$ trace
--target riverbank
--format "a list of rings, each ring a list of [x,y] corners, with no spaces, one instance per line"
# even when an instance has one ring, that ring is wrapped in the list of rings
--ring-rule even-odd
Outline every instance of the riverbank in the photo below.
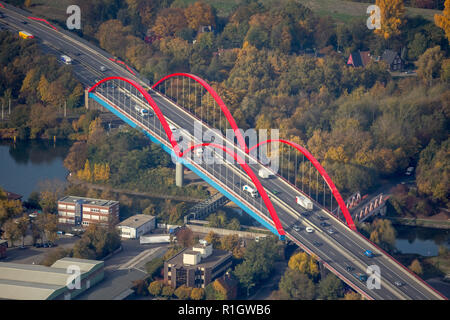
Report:
[[[450,230],[450,221],[448,213],[444,212],[439,213],[439,214],[429,218],[415,217],[407,217],[389,216],[385,216],[384,219],[388,219],[395,225],[413,226],[420,227],[428,228],[443,229]]]
[[[130,196],[137,196],[150,198],[165,199],[180,201],[191,203],[196,203],[204,201],[204,199],[198,198],[187,197],[171,195],[166,194],[148,193],[124,189],[118,189],[100,185],[96,184],[89,183],[78,179],[70,175],[67,178],[68,181],[76,185],[80,185],[89,189],[104,191],[109,191],[114,193],[127,195]]]

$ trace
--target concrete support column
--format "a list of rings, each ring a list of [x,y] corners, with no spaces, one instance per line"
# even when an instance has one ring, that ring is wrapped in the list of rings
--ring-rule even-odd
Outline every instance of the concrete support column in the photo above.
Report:
[[[176,164],[176,186],[178,187],[182,187],[184,182],[184,169],[182,163],[178,162]]]
[[[85,101],[85,105],[86,109],[89,109],[89,94],[88,89],[85,89],[85,97],[84,95]]]

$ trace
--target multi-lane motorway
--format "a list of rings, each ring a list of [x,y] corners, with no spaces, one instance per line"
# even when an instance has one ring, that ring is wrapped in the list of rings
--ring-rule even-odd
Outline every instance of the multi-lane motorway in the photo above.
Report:
[[[340,221],[316,205],[309,216],[301,216],[303,209],[295,202],[295,196],[300,192],[280,177],[276,176],[270,179],[259,179],[270,197],[288,237],[306,250],[313,253],[331,270],[353,288],[370,299],[440,299],[444,298],[374,246],[358,233],[352,231]],[[74,72],[87,87],[93,85],[96,80],[109,76],[120,76],[129,78],[148,87],[148,81],[133,75],[121,66],[109,60],[113,56],[65,30],[56,31],[42,23],[27,19],[28,14],[6,4],[0,11],[5,15],[0,21],[14,30],[25,30],[35,35],[37,41],[50,48],[49,51],[56,54],[67,54],[75,60],[73,66]],[[205,171],[231,193],[235,194],[247,205],[254,208],[261,214],[269,215],[267,211],[261,204],[261,198],[253,198],[243,191],[237,183],[252,184],[236,163],[223,162],[223,164],[196,164],[198,168]],[[168,121],[178,128],[183,128],[187,134],[193,136],[195,119],[192,115],[155,91],[150,91],[151,96],[156,102]],[[98,94],[120,109],[136,122],[140,122],[143,127],[160,132],[161,126],[153,117],[143,118],[127,102],[131,93],[115,90],[99,89]],[[368,265],[375,265],[380,268],[381,282],[381,289],[369,289],[365,283],[358,280],[353,274],[364,273]],[[375,253],[375,257],[369,258],[363,254],[368,248]],[[263,166],[258,163],[249,165],[256,172]],[[249,155],[235,148],[241,157],[249,160]],[[321,226],[320,216],[326,217],[327,227]],[[312,234],[305,231],[305,226],[311,226],[315,230]],[[302,226],[298,232],[292,228],[296,223]],[[218,138],[214,143],[225,144],[223,138]],[[104,72],[100,71],[100,65],[108,69]],[[333,235],[326,232],[330,228],[334,230]],[[209,128],[201,124],[203,132]],[[397,286],[394,282],[401,282],[402,286]],[[279,191],[275,196],[274,190]]]

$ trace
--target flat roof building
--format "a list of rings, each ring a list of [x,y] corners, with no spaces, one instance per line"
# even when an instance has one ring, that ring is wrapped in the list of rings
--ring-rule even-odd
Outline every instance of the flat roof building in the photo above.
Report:
[[[224,250],[213,250],[212,245],[205,242],[203,242],[190,249],[186,248],[176,255],[164,263],[164,278],[165,282],[175,288],[184,285],[191,287],[198,287],[205,288],[211,282],[225,273],[227,269],[231,267],[232,263],[232,254]]]
[[[130,217],[123,221],[119,223],[117,227],[120,231],[121,238],[125,238],[136,239],[142,235],[148,232],[156,227],[156,222],[155,217],[150,215],[139,214]]]
[[[119,215],[119,201],[88,198],[84,197],[67,196],[58,200],[58,209],[59,223],[77,226],[86,227],[93,223],[107,224],[111,221],[118,221]]]
[[[104,261],[70,258],[66,257],[57,261],[50,267],[39,265],[32,265],[0,262],[0,299],[29,300],[55,300],[71,299],[77,296],[100,281],[104,278]],[[79,285],[77,289],[77,281],[70,281],[75,274],[73,270],[80,270]],[[68,272],[70,267],[73,272]],[[68,283],[73,285],[72,289]]]

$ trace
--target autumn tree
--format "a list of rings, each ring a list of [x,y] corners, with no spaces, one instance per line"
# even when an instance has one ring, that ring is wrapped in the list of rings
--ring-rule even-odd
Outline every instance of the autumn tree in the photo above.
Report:
[[[27,215],[23,215],[23,216],[17,219],[16,221],[18,234],[22,237],[22,246],[24,246],[24,241],[30,224],[30,220],[28,216]]]
[[[444,57],[444,54],[439,45],[434,47],[427,49],[419,58],[416,64],[418,68],[417,71],[418,76],[426,83],[431,87],[433,79],[438,78],[440,74],[442,62]]]
[[[212,244],[213,248],[215,249],[219,248],[219,247],[221,244],[219,235],[215,233],[212,231],[211,231],[206,235],[205,239],[208,243]]]
[[[423,271],[421,264],[418,259],[414,259],[410,266],[409,265],[409,269],[418,275],[420,275],[424,272]]]
[[[376,4],[380,9],[380,18],[381,28],[374,31],[381,35],[386,39],[399,34],[401,25],[402,25],[405,12],[404,4],[404,0],[376,0]]]
[[[176,289],[174,293],[178,298],[178,299],[183,300],[188,300],[190,297],[192,289],[191,287],[187,287],[186,285],[182,285]]]
[[[148,288],[148,292],[152,295],[155,296],[159,296],[164,285],[162,281],[154,281],[152,282],[151,282]]]
[[[441,15],[436,14],[434,17],[435,24],[439,27],[443,29],[448,40],[450,43],[450,0],[445,0],[444,6],[445,6],[443,11]]]
[[[362,296],[359,294],[355,292],[347,292],[344,296],[344,300],[362,300]]]
[[[186,18],[182,9],[178,8],[168,8],[160,11],[156,19],[156,21],[152,29],[152,30],[156,35],[164,37],[171,36],[176,35],[174,34],[187,26]]]
[[[205,295],[205,290],[202,288],[193,288],[191,292],[190,297],[193,300],[200,300],[204,299]]]
[[[87,156],[87,146],[85,142],[75,142],[71,147],[67,156],[66,157],[64,161],[64,165],[70,172],[74,172],[75,173],[82,168],[85,163]]]
[[[173,287],[169,285],[164,285],[166,286],[163,286],[161,293],[162,296],[169,298],[173,296],[174,292],[174,291]]]
[[[319,274],[319,270],[318,265],[314,257],[310,256],[305,252],[300,252],[294,255],[289,259],[288,266],[291,270],[295,270],[301,273],[304,273],[309,275],[313,278],[314,278]]]
[[[201,26],[215,26],[215,18],[211,6],[203,2],[197,1],[191,5],[186,8],[184,12],[188,25],[191,29],[196,30]]]
[[[449,205],[450,186],[449,182],[450,178],[450,164],[448,160],[450,152],[450,137],[439,146],[433,138],[428,146],[420,153],[419,163],[418,164],[416,173],[417,185],[419,191],[424,194],[429,196],[433,199]]]
[[[194,243],[194,237],[193,233],[190,228],[185,227],[177,232],[176,235],[178,244],[179,244],[186,248],[192,246]]]
[[[18,226],[12,218],[5,223],[4,223],[3,227],[5,234],[4,233],[5,238],[7,238],[11,244],[11,246],[14,246],[14,242],[20,238],[20,232]]]
[[[386,249],[392,248],[395,244],[396,237],[396,233],[391,221],[386,219],[376,219],[371,226],[372,230],[370,234],[370,240],[378,244]]]

